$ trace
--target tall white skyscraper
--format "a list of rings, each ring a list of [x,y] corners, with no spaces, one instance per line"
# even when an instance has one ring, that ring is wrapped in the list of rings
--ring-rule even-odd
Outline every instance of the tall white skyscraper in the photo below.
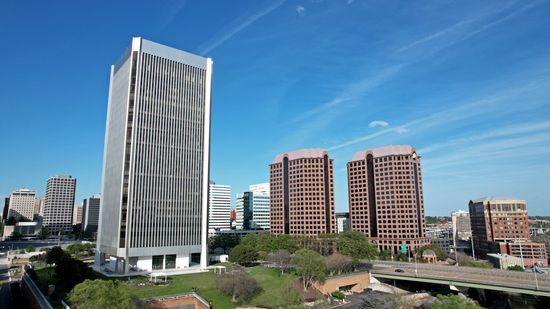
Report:
[[[111,67],[109,98],[104,153],[103,176],[96,262],[101,268],[108,268],[117,273],[127,273],[131,270],[156,270],[186,268],[199,263],[201,268],[207,267],[207,207],[208,203],[211,89],[212,60],[139,38],[133,38],[131,45],[116,64]]]
[[[90,197],[83,200],[82,226],[81,224],[82,231],[95,232],[97,231],[99,217],[100,201],[100,194],[94,195]]]
[[[261,184],[249,185],[249,191],[237,194],[236,199],[236,228],[245,230],[256,229],[270,230],[270,198],[269,183],[263,183]]]
[[[231,187],[228,185],[220,185],[210,181],[209,188],[209,202],[208,225],[209,233],[212,234],[217,230],[230,230],[230,221],[231,199]]]
[[[56,234],[61,230],[65,232],[72,232],[72,227],[73,209],[74,205],[76,184],[76,179],[70,176],[54,176],[49,178],[47,182],[44,206],[43,226],[47,228],[52,234]]]
[[[19,219],[23,218],[29,220],[33,220],[34,209],[35,199],[35,191],[34,191],[25,188],[14,191],[10,196],[10,201],[9,208],[8,217],[14,217],[15,219]]]

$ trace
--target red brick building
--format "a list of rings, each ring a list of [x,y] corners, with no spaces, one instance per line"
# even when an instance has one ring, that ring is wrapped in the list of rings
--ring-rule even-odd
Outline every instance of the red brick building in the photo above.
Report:
[[[525,201],[520,199],[508,197],[487,197],[469,201],[469,208],[473,242],[476,255],[483,257],[489,253],[496,253],[509,254],[518,257],[523,257],[525,267],[537,263],[544,265],[548,265],[548,261],[545,244],[531,242],[526,205]]]
[[[270,190],[271,194],[270,205],[270,216],[271,232],[275,234],[282,234],[301,235],[313,237],[323,233],[335,233],[334,187],[333,174],[333,161],[324,149],[315,148],[297,150],[277,155],[270,166]]]
[[[388,146],[356,152],[351,161],[347,164],[348,176],[348,187],[350,222],[350,229],[360,231],[376,243],[380,250],[391,250],[395,252],[399,251],[401,244],[405,244],[414,250],[429,243],[425,233],[426,228],[423,199],[422,182],[420,158],[413,147],[405,145],[403,146]]]

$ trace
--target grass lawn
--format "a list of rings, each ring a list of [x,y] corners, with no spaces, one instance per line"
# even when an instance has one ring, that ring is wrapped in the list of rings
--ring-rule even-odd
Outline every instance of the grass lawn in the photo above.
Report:
[[[221,293],[216,289],[215,282],[216,276],[213,272],[174,276],[170,276],[170,284],[166,286],[131,287],[131,292],[142,298],[147,298],[174,295],[192,291],[193,287],[196,289],[196,293],[211,303],[214,308],[234,308],[238,305],[246,304],[272,308],[282,306],[284,298],[283,292],[286,282],[294,279],[294,275],[285,274],[283,277],[278,270],[257,266],[246,269],[259,283],[262,288],[262,292],[247,301],[240,302],[236,304],[231,302],[231,297]]]
[[[284,289],[285,285],[296,278],[293,274],[287,274],[281,275],[279,270],[258,266],[245,269],[259,282],[262,288],[262,292],[246,301],[235,303],[231,303],[231,297],[218,291],[215,284],[216,276],[213,272],[208,272],[184,275],[170,276],[168,286],[131,286],[125,285],[129,278],[108,278],[101,275],[97,274],[98,279],[116,280],[122,283],[120,287],[143,299],[181,294],[193,291],[193,287],[196,293],[212,304],[213,308],[234,308],[238,305],[253,305],[270,308],[284,307],[285,294]],[[61,297],[66,298],[66,294],[70,291],[65,291],[62,286],[54,276],[52,268],[42,268],[40,269],[35,269],[39,280],[38,286],[43,291],[47,291],[47,284],[56,284],[56,298]]]

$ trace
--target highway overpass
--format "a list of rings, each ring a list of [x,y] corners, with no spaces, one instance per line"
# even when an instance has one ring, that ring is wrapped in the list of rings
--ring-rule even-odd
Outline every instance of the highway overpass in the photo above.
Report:
[[[379,261],[370,261],[373,265],[371,272],[374,278],[412,281],[472,288],[484,289],[541,296],[550,297],[550,275],[494,269],[488,269],[428,264],[418,263],[410,263]],[[395,272],[399,269],[403,271]]]

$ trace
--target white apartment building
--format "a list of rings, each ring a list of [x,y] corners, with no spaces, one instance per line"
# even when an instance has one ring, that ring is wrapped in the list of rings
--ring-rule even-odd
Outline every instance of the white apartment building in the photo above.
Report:
[[[72,227],[73,209],[74,205],[76,185],[76,179],[70,176],[53,176],[48,179],[46,189],[46,194],[44,204],[43,226],[47,228],[51,234],[56,234],[61,230],[65,232],[72,232]]]
[[[208,226],[209,234],[213,234],[217,231],[230,229],[230,222],[231,200],[231,186],[227,185],[222,185],[211,182],[209,185],[209,201]]]
[[[35,199],[36,197],[35,191],[24,188],[11,192],[10,198],[8,218],[13,217],[16,219],[20,219],[22,218],[33,221]]]
[[[135,270],[147,271],[207,267],[207,229],[210,146],[210,119],[212,60],[136,37],[120,59],[111,68],[108,109],[106,126],[100,214],[96,255],[96,267],[126,274]]]

